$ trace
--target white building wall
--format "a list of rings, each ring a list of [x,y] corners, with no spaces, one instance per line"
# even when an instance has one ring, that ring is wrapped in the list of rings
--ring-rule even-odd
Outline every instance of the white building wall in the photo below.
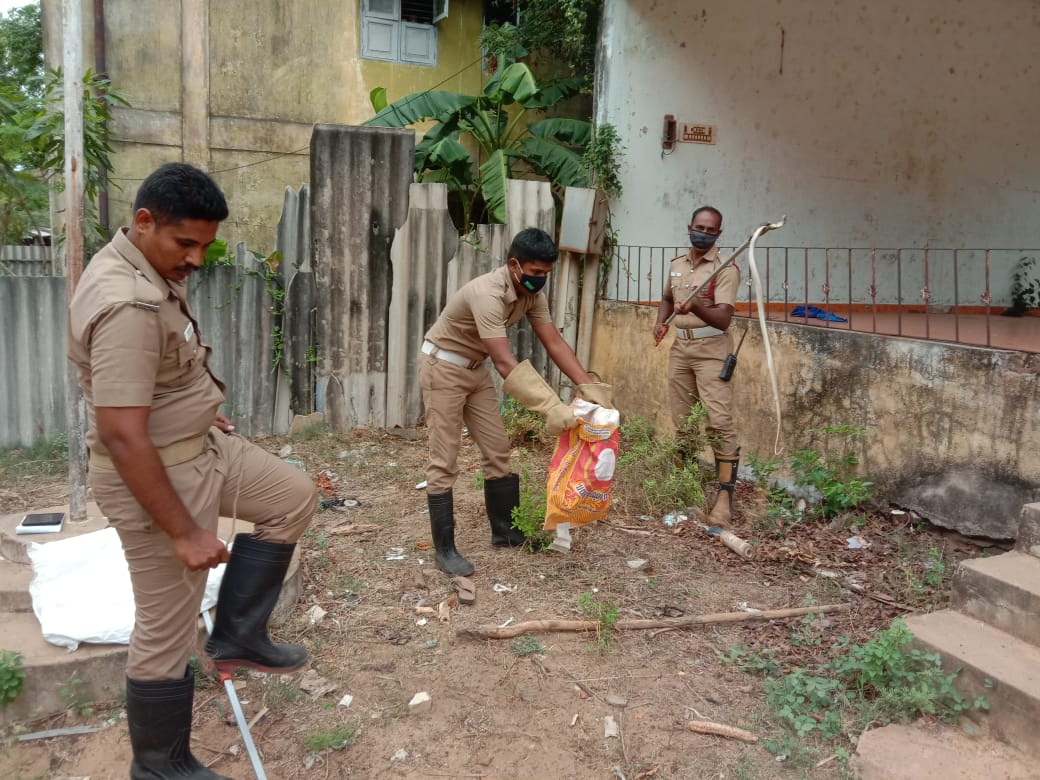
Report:
[[[762,246],[1004,248],[1015,251],[994,254],[993,297],[1007,298],[1011,270],[1021,251],[1040,246],[1040,64],[1035,61],[1040,35],[1040,3],[1029,0],[703,0],[606,0],[596,114],[598,121],[616,125],[625,147],[622,200],[613,207],[621,244],[686,245],[686,227],[693,205],[709,203],[725,212],[726,244],[740,244],[755,225],[788,214],[789,225],[762,242]],[[663,115],[674,114],[679,122],[714,124],[717,136],[715,145],[679,143],[671,154],[661,155]],[[978,304],[985,282],[982,260],[969,260],[959,268],[960,303]],[[952,297],[952,263],[938,263],[928,277],[939,299]],[[890,298],[894,290],[887,277],[878,280],[881,294]],[[867,283],[855,283],[854,299],[864,299]]]

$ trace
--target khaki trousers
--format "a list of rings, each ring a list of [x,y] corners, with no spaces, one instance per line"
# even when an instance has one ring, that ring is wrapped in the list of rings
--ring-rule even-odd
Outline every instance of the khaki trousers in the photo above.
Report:
[[[472,369],[462,368],[427,355],[420,355],[419,369],[429,443],[430,456],[427,471],[427,493],[438,494],[451,490],[458,475],[457,463],[463,423],[467,426],[482,455],[482,468],[485,479],[496,479],[509,476],[511,447],[499,410],[497,394],[486,363]]]
[[[127,676],[139,680],[181,679],[193,644],[197,636],[197,621],[208,571],[193,572],[186,569],[174,553],[170,538],[153,521],[125,487],[117,471],[91,467],[89,480],[97,504],[120,536],[130,573],[136,608],[128,655]],[[314,484],[306,474],[242,438],[210,428],[202,455],[190,461],[165,470],[180,498],[199,526],[215,533],[219,515],[230,516],[255,524],[255,538],[278,543],[295,543],[302,534],[315,511],[318,498]]]
[[[732,382],[725,382],[718,378],[725,358],[732,349],[732,336],[728,332],[702,339],[684,340],[676,338],[670,350],[668,376],[670,407],[673,423],[678,431],[684,430],[690,410],[697,401],[701,401],[708,410],[707,434],[715,440],[713,447],[716,457],[736,457],[739,447],[731,410],[733,393]]]

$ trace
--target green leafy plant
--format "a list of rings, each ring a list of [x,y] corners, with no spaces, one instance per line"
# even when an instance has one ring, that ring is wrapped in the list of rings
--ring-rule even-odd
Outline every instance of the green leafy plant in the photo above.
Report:
[[[512,509],[513,526],[523,532],[528,539],[524,546],[535,552],[547,549],[552,542],[553,534],[543,529],[546,513],[546,492],[544,486],[544,478],[539,480],[532,476],[532,468],[529,462],[522,459],[520,469],[520,500],[518,505]]]
[[[1012,274],[1012,286],[1011,290],[1012,306],[1001,313],[1005,316],[1023,316],[1031,309],[1040,308],[1040,278],[1032,271],[1036,265],[1036,257],[1024,256],[1019,259]]]
[[[831,740],[847,732],[858,732],[872,724],[908,721],[926,715],[951,723],[971,709],[988,710],[988,703],[983,696],[969,702],[954,686],[956,674],[944,674],[938,654],[927,653],[910,647],[912,636],[904,621],[898,620],[863,644],[851,646],[845,636],[834,646],[837,656],[814,671],[798,667],[779,677],[767,680],[765,690],[771,712],[800,742],[811,736]],[[794,742],[782,736],[771,741],[771,748],[787,751]],[[731,656],[737,664],[746,657],[731,651]]]
[[[509,57],[523,56],[528,50],[549,55],[549,60],[563,64],[568,72],[578,75],[583,91],[592,91],[598,31],[602,10],[602,0],[521,0],[517,4],[511,0],[489,0],[492,7],[509,4],[509,11],[519,11],[519,23],[488,24],[480,36],[480,44],[489,54],[488,69],[493,69]]]
[[[867,436],[867,428],[845,424],[838,424],[819,429],[810,430],[809,434],[840,438],[840,448],[833,454],[809,448],[797,449],[790,458],[790,465],[797,485],[814,489],[822,497],[818,511],[826,519],[858,507],[873,496],[872,483],[853,475],[860,460],[852,449]]]
[[[5,706],[15,700],[24,688],[25,674],[22,657],[19,653],[8,650],[0,650],[0,706]]]
[[[267,255],[249,249],[248,253],[254,262],[248,265],[238,262],[235,250],[229,247],[226,240],[217,238],[208,248],[203,260],[201,269],[205,272],[218,267],[235,268],[240,277],[234,287],[236,291],[241,288],[244,278],[249,277],[260,279],[270,300],[268,310],[272,317],[272,372],[280,370],[288,376],[288,369],[283,364],[285,344],[285,335],[282,324],[285,307],[285,292],[280,268],[284,258],[282,252],[277,250]],[[312,362],[312,354],[316,356],[308,346],[306,361]]]
[[[52,70],[34,80],[34,86],[14,98],[0,96],[0,118],[5,129],[0,137],[0,193],[13,207],[7,212],[21,211],[32,229],[39,231],[50,220],[37,210],[46,201],[38,196],[41,185],[44,195],[48,188],[64,190],[64,78],[60,70]],[[96,216],[95,202],[99,193],[108,185],[107,178],[112,169],[111,125],[113,107],[130,105],[124,96],[114,88],[109,80],[89,70],[83,76],[83,177],[85,191],[84,232],[88,255],[108,239]],[[9,236],[11,229],[5,216],[0,228]]]
[[[356,740],[360,730],[357,725],[350,723],[343,723],[329,729],[325,729],[312,732],[305,738],[304,743],[306,750],[311,753],[318,753],[329,750],[340,750],[353,745]]]
[[[620,616],[620,609],[616,603],[608,602],[593,594],[586,592],[579,597],[578,607],[582,615],[597,622],[597,635],[599,652],[605,652],[615,626]]]
[[[378,88],[370,95],[376,115],[363,124],[372,126],[405,127],[427,121],[435,122],[417,146],[415,169],[419,181],[444,182],[463,199],[464,232],[482,216],[473,212],[478,194],[484,201],[490,222],[505,223],[506,183],[518,163],[549,179],[556,187],[588,185],[588,172],[580,158],[591,137],[592,127],[589,121],[569,118],[545,118],[530,123],[527,113],[547,109],[579,91],[581,81],[571,77],[540,85],[527,63],[507,62],[495,72],[479,95],[466,95],[439,90],[414,93],[388,104],[385,88]],[[480,150],[476,159],[463,143],[468,140]]]

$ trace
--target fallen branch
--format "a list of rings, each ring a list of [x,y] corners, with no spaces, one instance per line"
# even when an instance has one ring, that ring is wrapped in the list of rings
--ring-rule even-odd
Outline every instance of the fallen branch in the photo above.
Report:
[[[612,630],[639,630],[669,628],[684,628],[708,624],[733,623],[760,620],[775,620],[814,614],[849,611],[852,605],[846,604],[827,605],[746,612],[719,613],[678,618],[620,620],[613,624]],[[456,636],[480,639],[506,639],[528,634],[555,632],[591,632],[601,628],[601,622],[592,620],[537,620],[522,622],[503,628],[493,625],[480,626],[457,630]]]
[[[703,720],[695,720],[687,722],[687,729],[691,732],[718,736],[737,740],[749,743],[754,743],[758,741],[757,737],[746,730],[724,724]]]

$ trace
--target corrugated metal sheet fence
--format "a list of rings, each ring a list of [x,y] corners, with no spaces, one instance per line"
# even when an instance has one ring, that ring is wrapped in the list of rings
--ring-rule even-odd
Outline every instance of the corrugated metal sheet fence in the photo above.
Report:
[[[52,274],[52,250],[50,246],[2,245],[0,249],[0,276],[47,276]]]
[[[511,236],[528,225],[554,231],[555,211],[548,183],[512,180],[508,192],[508,225],[482,226],[460,242],[449,214],[444,184],[412,184],[414,137],[411,131],[319,125],[312,136],[313,203],[307,188],[286,192],[275,245],[284,260],[277,267],[238,245],[234,263],[205,269],[190,280],[189,299],[205,341],[213,346],[212,369],[227,384],[226,412],[245,436],[287,433],[293,415],[321,411],[336,431],[361,426],[413,425],[422,413],[416,362],[422,337],[441,310],[448,296],[471,278],[503,263]],[[63,278],[0,276],[0,364],[4,367],[0,405],[0,447],[24,445],[64,431],[65,301]],[[511,334],[514,348],[544,370],[547,357],[528,327]]]

